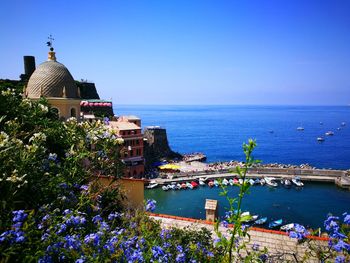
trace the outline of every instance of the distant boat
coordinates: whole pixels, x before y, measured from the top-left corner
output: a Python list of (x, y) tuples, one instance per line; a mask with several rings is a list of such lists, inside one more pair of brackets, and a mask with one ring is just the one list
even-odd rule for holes
[(198, 186), (198, 184), (194, 181), (192, 181), (191, 184), (193, 187), (193, 188), (197, 188)]
[(268, 227), (270, 228), (274, 228), (279, 226), (282, 225), (283, 221), (282, 219), (278, 219), (278, 220), (273, 221), (269, 223)]
[(261, 182), (259, 178), (256, 178), (254, 181), (255, 186), (256, 185), (261, 184)]
[(265, 181), (268, 186), (276, 187), (278, 186), (277, 182), (273, 181), (276, 179), (273, 177), (265, 177)]
[(203, 180), (199, 180), (199, 184), (203, 186), (205, 186), (205, 182)]
[(341, 125), (342, 126), (346, 126), (346, 122), (342, 122)]
[(255, 221), (254, 223), (257, 225), (261, 225), (267, 222), (267, 217), (262, 217), (264, 218), (261, 218)]
[(260, 183), (261, 185), (265, 185), (266, 182), (264, 178), (262, 178), (261, 180), (260, 178)]
[(340, 126), (339, 128), (338, 126), (337, 130), (341, 130)]
[(298, 176), (292, 179), (292, 183), (299, 187), (305, 186), (304, 185), (301, 181), (300, 177)]
[(228, 185), (229, 181), (225, 178), (224, 180), (223, 178), (222, 184), (226, 186)]
[(162, 186), (162, 190), (167, 191), (169, 190), (168, 186), (164, 185)]
[(323, 122), (320, 122), (320, 125), (323, 125)]
[(248, 182), (252, 185), (254, 185), (255, 182), (254, 179), (251, 178), (251, 180), (250, 178)]
[(284, 186), (286, 187), (290, 187), (292, 183), (291, 182), (289, 179), (284, 179)]
[(334, 132), (332, 131), (328, 131), (324, 134), (327, 136), (333, 136), (334, 134)]
[(149, 185), (145, 188), (152, 189), (158, 186), (158, 183), (153, 183)]
[(274, 133), (274, 131), (273, 130), (269, 130), (269, 133)]
[(219, 186), (219, 182), (216, 180), (214, 180), (214, 184), (217, 188)]
[(229, 183), (232, 187), (234, 184), (234, 183), (233, 179), (229, 179)]
[(294, 228), (294, 223), (289, 223), (291, 224), (287, 224), (280, 227), (280, 229), (284, 231), (288, 231)]
[(298, 131), (303, 131), (304, 129), (305, 128), (300, 126), (298, 127), (297, 128)]
[(322, 142), (326, 140), (322, 137), (317, 137), (317, 141)]
[(209, 187), (213, 187), (214, 186), (214, 182), (213, 181), (209, 181), (208, 184)]

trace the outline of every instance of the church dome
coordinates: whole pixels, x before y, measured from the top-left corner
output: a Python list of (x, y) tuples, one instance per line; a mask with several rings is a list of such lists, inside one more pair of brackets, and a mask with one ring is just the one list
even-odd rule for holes
[(56, 61), (55, 52), (49, 52), (49, 60), (39, 65), (37, 69), (33, 73), (30, 78), (26, 90), (26, 94), (28, 98), (50, 97), (75, 98), (79, 98), (78, 88), (72, 76), (66, 67), (62, 64)]

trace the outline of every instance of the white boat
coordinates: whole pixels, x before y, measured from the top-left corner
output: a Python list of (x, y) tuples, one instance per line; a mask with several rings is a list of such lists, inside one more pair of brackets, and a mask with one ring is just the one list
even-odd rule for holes
[(346, 124), (347, 123), (343, 122), (342, 121), (341, 126), (346, 126)]
[(265, 177), (265, 181), (268, 186), (276, 187), (278, 186), (277, 182), (273, 181), (276, 180), (274, 177)]
[(243, 184), (243, 179), (239, 179), (238, 182), (240, 185)]
[(303, 131), (304, 129), (304, 127), (300, 126), (298, 127), (297, 128), (298, 131)]
[(262, 178), (261, 180), (260, 178), (260, 183), (261, 185), (265, 185), (266, 182), (264, 178)]
[(181, 184), (177, 183), (176, 186), (177, 187), (174, 189), (179, 190), (181, 189)]
[(199, 184), (203, 186), (205, 185), (205, 182), (201, 180), (199, 180)]
[(222, 184), (226, 186), (228, 185), (229, 181), (225, 178), (224, 180), (223, 178)]
[(168, 185), (168, 190), (175, 190), (176, 185), (172, 184)]
[(152, 189), (158, 186), (158, 183), (151, 183), (153, 184), (150, 184), (145, 188)]
[(296, 176), (298, 177), (293, 178), (292, 181), (296, 186), (301, 187), (305, 185), (301, 182), (301, 181), (300, 177)]
[(199, 177), (199, 182), (204, 182), (208, 179), (205, 177), (206, 178), (201, 177), (200, 179)]
[(187, 188), (192, 189), (193, 189), (193, 185), (191, 183), (187, 182), (186, 184)]
[(164, 185), (162, 186), (162, 190), (167, 191), (169, 190), (168, 186)]
[(284, 185), (288, 187), (289, 185), (290, 187), (292, 183), (291, 182), (289, 179), (284, 179)]
[(214, 184), (217, 188), (219, 186), (219, 182), (216, 180), (214, 180)]
[(254, 179), (250, 178), (252, 179), (249, 179), (248, 181), (250, 185), (254, 185)]
[(261, 180), (258, 178), (257, 177), (254, 181), (254, 184), (257, 185), (261, 184)]
[(289, 223), (291, 224), (287, 224), (280, 227), (280, 229), (284, 231), (288, 231), (294, 228), (294, 223)]
[(328, 131), (324, 134), (327, 136), (333, 136), (334, 134), (334, 132), (332, 131)]
[(234, 183), (233, 179), (229, 179), (229, 183), (232, 187), (234, 184)]
[(322, 142), (326, 140), (322, 137), (317, 137), (317, 141)]

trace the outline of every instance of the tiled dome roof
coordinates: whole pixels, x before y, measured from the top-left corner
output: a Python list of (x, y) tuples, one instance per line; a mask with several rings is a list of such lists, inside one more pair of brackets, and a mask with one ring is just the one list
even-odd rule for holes
[(30, 78), (26, 89), (26, 93), (28, 98), (51, 97), (78, 98), (79, 98), (78, 89), (76, 84), (72, 76), (68, 70), (64, 65), (60, 63), (55, 60), (49, 60), (39, 65), (37, 69), (33, 73)]

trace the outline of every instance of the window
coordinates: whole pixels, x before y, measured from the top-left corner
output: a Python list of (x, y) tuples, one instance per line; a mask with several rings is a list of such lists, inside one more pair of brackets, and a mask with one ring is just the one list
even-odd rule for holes
[(134, 156), (133, 155), (133, 150), (130, 150), (130, 157)]
[(136, 140), (136, 145), (139, 145), (140, 144), (140, 140)]

